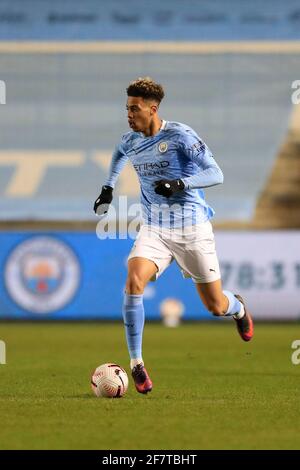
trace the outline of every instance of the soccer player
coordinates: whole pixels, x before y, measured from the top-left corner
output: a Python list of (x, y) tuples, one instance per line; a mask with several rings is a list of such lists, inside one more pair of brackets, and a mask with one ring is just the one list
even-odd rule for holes
[(184, 277), (191, 277), (203, 303), (212, 314), (218, 316), (231, 316), (234, 320), (241, 338), (245, 341), (251, 340), (253, 333), (253, 322), (242, 298), (229, 291), (223, 291), (212, 226), (210, 220), (215, 211), (205, 202), (203, 188), (223, 183), (223, 175), (210, 150), (193, 129), (182, 123), (162, 120), (157, 113), (164, 94), (163, 87), (147, 77), (138, 79), (130, 83), (127, 89), (127, 109), (128, 121), (131, 131), (124, 135), (114, 151), (108, 177), (94, 205), (94, 211), (99, 214), (106, 213), (113, 198), (113, 189), (121, 170), (129, 159), (137, 172), (141, 190), (141, 202), (144, 222), (128, 258), (128, 272), (123, 307), (123, 315), (132, 374), (137, 391), (141, 393), (146, 393), (152, 391), (152, 382), (144, 365), (142, 354), (142, 338), (144, 323), (143, 293), (146, 285), (150, 280), (156, 280), (174, 259), (181, 269)]

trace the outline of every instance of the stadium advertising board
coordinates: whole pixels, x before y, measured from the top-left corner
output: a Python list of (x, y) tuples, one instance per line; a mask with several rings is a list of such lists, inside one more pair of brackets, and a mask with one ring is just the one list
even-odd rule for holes
[[(0, 264), (1, 268), (0, 291), (0, 318), (33, 319), (121, 319), (121, 307), (126, 275), (126, 259), (133, 242), (131, 239), (115, 239), (99, 240), (94, 233), (59, 232), (55, 233), (24, 233), (2, 232), (0, 236)], [(240, 294), (246, 298), (255, 319), (291, 320), (300, 318), (299, 292), (300, 288), (300, 231), (248, 232), (216, 231), (217, 249), (220, 261), (224, 288)], [(212, 318), (210, 314), (201, 304), (191, 280), (184, 280), (175, 261), (156, 283), (149, 283), (144, 294), (145, 302), (146, 318), (150, 320), (160, 319), (167, 304), (183, 310), (183, 319), (191, 320)]]

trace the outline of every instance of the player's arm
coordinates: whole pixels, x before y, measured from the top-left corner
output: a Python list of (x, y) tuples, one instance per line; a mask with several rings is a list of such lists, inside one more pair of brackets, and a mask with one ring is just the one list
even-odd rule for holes
[(94, 212), (98, 215), (103, 215), (108, 212), (109, 206), (112, 201), (113, 197), (113, 190), (116, 182), (121, 171), (125, 165), (128, 159), (126, 154), (123, 149), (122, 145), (118, 145), (115, 150), (113, 154), (112, 159), (110, 166), (108, 178), (103, 186), (100, 194), (96, 200), (94, 204)]
[(182, 180), (186, 189), (200, 189), (222, 184), (224, 180), (224, 177), (222, 171), (215, 160), (210, 150), (206, 145), (206, 144), (200, 140), (185, 150), (190, 153), (190, 157), (192, 160), (194, 168), (194, 174), (188, 177), (182, 178)]
[(177, 192), (186, 189), (197, 189), (209, 187), (223, 183), (223, 174), (220, 168), (214, 159), (211, 152), (204, 142), (196, 135), (191, 135), (181, 144), (182, 153), (187, 159), (192, 161), (194, 171), (193, 175), (179, 179), (173, 180), (160, 180), (155, 182), (155, 193), (168, 197)]

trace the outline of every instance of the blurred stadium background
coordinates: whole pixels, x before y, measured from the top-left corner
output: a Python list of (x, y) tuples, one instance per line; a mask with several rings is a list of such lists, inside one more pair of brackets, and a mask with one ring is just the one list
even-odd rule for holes
[[(0, 0), (0, 320), (0, 449), (299, 449), (300, 410), (298, 400), (300, 351), (297, 325), (293, 322), (300, 319), (300, 19), (300, 0), (163, 0), (50, 0)], [(242, 343), (230, 319), (197, 324), (186, 320), (212, 320), (210, 315), (201, 304), (191, 281), (184, 281), (175, 264), (155, 283), (148, 284), (145, 294), (146, 320), (163, 320), (171, 327), (182, 314), (183, 321), (179, 328), (165, 328), (159, 321), (148, 322), (144, 336), (144, 357), (155, 388), (146, 397), (136, 393), (132, 380), (124, 400), (96, 400), (90, 389), (90, 372), (103, 362), (117, 361), (130, 372), (121, 314), (122, 295), (126, 276), (126, 258), (134, 240), (125, 237), (127, 207), (139, 201), (139, 190), (134, 172), (128, 165), (119, 179), (114, 200), (121, 237), (100, 239), (96, 235), (97, 220), (92, 209), (108, 168), (113, 148), (127, 128), (125, 88), (131, 80), (148, 74), (165, 86), (166, 97), (161, 107), (162, 118), (189, 123), (209, 145), (225, 174), (224, 185), (206, 191), (207, 199), (217, 212), (213, 222), (225, 288), (244, 295), (256, 320), (254, 341)]]
[[(176, 120), (190, 124), (209, 145), (225, 174), (225, 184), (206, 191), (208, 201), (216, 210), (214, 225), (225, 287), (246, 296), (256, 319), (300, 319), (299, 293), (300, 287), (300, 106), (292, 102), (293, 82), (300, 79), (300, 9), (298, 0), (237, 1), (153, 0), (72, 1), (0, 0), (0, 79), (2, 83), (0, 113), (0, 319), (121, 319), (122, 294), (126, 273), (126, 258), (132, 243), (131, 239), (99, 240), (96, 235), (97, 220), (91, 208), (106, 174), (113, 148), (127, 128), (125, 106), (125, 89), (129, 81), (139, 76), (149, 75), (166, 87), (166, 97), (161, 107), (161, 116), (168, 120)], [(182, 280), (176, 266), (172, 266), (157, 283), (148, 286), (145, 295), (147, 319), (159, 319), (164, 308), (184, 310), (184, 319), (209, 319), (210, 315), (200, 304), (191, 282)], [(129, 165), (120, 177), (116, 195), (128, 195), (128, 205), (139, 200), (137, 180)], [(124, 207), (116, 208), (120, 223), (126, 217)]]

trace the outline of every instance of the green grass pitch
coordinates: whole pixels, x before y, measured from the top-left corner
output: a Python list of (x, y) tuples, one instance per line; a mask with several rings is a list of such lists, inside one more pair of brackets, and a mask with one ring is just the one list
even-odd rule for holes
[(245, 344), (237, 334), (233, 320), (184, 324), (175, 329), (169, 329), (160, 324), (146, 324), (144, 336), (144, 358), (154, 385), (153, 391), (146, 396), (136, 393), (130, 376), (129, 389), (125, 397), (118, 399), (95, 398), (90, 388), (90, 374), (95, 367), (105, 362), (117, 362), (130, 372), (122, 323), (45, 323), (0, 323), (0, 339), (6, 342), (8, 364), (0, 366), (0, 449), (161, 449), (195, 449), (300, 449), (300, 412), (299, 399), (300, 365), (293, 365), (291, 343), (300, 337), (299, 324), (256, 324), (254, 341)]

